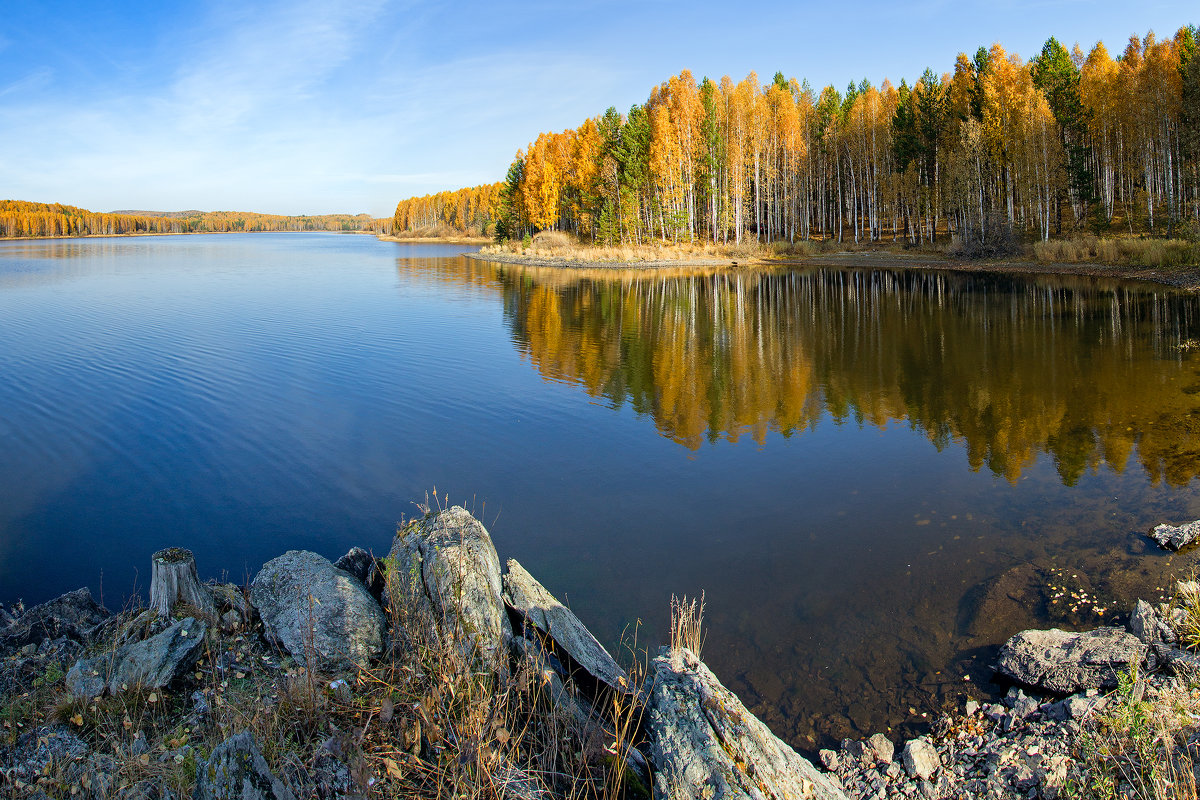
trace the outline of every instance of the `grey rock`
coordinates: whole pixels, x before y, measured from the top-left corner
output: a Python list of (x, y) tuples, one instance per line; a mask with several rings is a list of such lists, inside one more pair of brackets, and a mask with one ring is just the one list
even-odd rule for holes
[(1174, 526), (1163, 524), (1156, 526), (1149, 535), (1164, 549), (1173, 550), (1178, 550), (1195, 540), (1200, 534), (1200, 519), (1180, 526)]
[(839, 755), (835, 751), (827, 749), (823, 749), (819, 751), (818, 756), (824, 767), (830, 771), (836, 771), (839, 767), (841, 763)]
[(648, 721), (655, 775), (654, 796), (659, 799), (724, 798), (815, 798), (819, 800), (845, 800), (846, 796), (839, 785), (771, 733), (769, 729), (743, 706), (690, 651), (686, 649), (657, 657), (653, 662), (654, 678)]
[(130, 644), (118, 650), (114, 660), (116, 667), (109, 681), (109, 690), (115, 693), (120, 687), (140, 685), (145, 688), (164, 688), (191, 669), (201, 654), (207, 626), (204, 621), (191, 618), (185, 618), (174, 623), (164, 631), (141, 642)]
[(978, 712), (980, 708), (980, 705), (978, 701), (971, 699), (966, 701), (965, 706), (965, 714), (968, 716), (972, 716)]
[(143, 780), (126, 787), (121, 788), (116, 795), (116, 800), (175, 800), (175, 795), (159, 781)]
[(498, 670), (504, 671), (507, 662), (505, 656), (512, 633), (503, 600), (499, 559), (487, 529), (463, 508), (455, 506), (410, 523), (398, 532), (388, 557), (398, 573), (389, 583), (389, 589), (404, 592), (402, 599), (385, 595), (385, 603), (410, 603), (413, 611), (428, 616), (440, 635), (458, 643), (464, 654)]
[(270, 770), (257, 747), (252, 735), (248, 732), (242, 732), (231, 737), (216, 747), (208, 760), (197, 768), (197, 779), (194, 795), (195, 800), (295, 800), (294, 795)]
[(906, 771), (911, 777), (925, 781), (929, 780), (942, 765), (935, 749), (928, 741), (919, 738), (908, 741), (905, 745), (902, 752), (902, 760)]
[(216, 610), (226, 613), (234, 612), (244, 620), (249, 620), (253, 614), (253, 608), (242, 587), (231, 583), (214, 585), (208, 588), (211, 592)]
[(872, 753), (877, 763), (885, 765), (891, 762), (894, 756), (894, 745), (884, 734), (876, 733), (869, 737), (866, 742)]
[(384, 576), (382, 566), (379, 561), (372, 554), (360, 547), (353, 547), (344, 555), (334, 562), (334, 566), (351, 574), (361, 582), (377, 600), (381, 597), (384, 586)]
[(1151, 605), (1143, 600), (1138, 598), (1131, 612), (1129, 626), (1130, 630), (1139, 640), (1148, 645), (1152, 644), (1160, 639), (1159, 624), (1158, 616)]
[(163, 631), (142, 641), (122, 645), (115, 652), (78, 660), (67, 673), (65, 681), (67, 687), (76, 697), (89, 698), (98, 696), (106, 690), (112, 694), (136, 686), (152, 689), (165, 688), (191, 670), (201, 654), (207, 627), (205, 621), (186, 618), (174, 623)]
[(89, 754), (89, 747), (82, 739), (62, 725), (33, 729), (21, 735), (14, 746), (3, 753), (0, 762), (10, 781), (15, 778), (30, 782), (53, 766), (62, 766), (83, 761)]
[(91, 631), (109, 617), (110, 613), (95, 601), (87, 588), (81, 588), (29, 609), (23, 613), (0, 632), (0, 655), (8, 655), (30, 645), (41, 645), (44, 641), (56, 640), (64, 637), (76, 643), (89, 644)]
[(997, 666), (1000, 673), (1017, 682), (1032, 687), (1063, 693), (1073, 692), (1092, 687), (1113, 688), (1117, 686), (1119, 673), (1144, 662), (1148, 648), (1134, 636), (1119, 628), (1108, 627), (1082, 633), (1067, 632), (1057, 629), (1024, 631), (1011, 637), (1001, 649)]
[(507, 561), (507, 572), (503, 577), (503, 598), (530, 625), (553, 640), (554, 644), (568, 655), (573, 662), (615, 691), (625, 692), (629, 690), (628, 676), (580, 620), (551, 594), (514, 559)]
[(107, 673), (102, 671), (103, 664), (96, 659), (80, 659), (70, 669), (65, 676), (64, 683), (73, 696), (83, 699), (95, 698), (103, 695), (107, 685)]
[[(381, 653), (385, 620), (381, 607), (359, 581), (318, 554), (307, 551), (290, 551), (266, 563), (252, 581), (251, 600), (263, 622), (268, 637), (281, 645), (300, 663), (319, 670), (335, 670), (355, 664), (364, 664)], [(308, 664), (310, 653), (314, 664)]]
[(1167, 647), (1163, 645), (1155, 645), (1154, 651), (1162, 667), (1170, 674), (1185, 678), (1191, 678), (1200, 676), (1200, 654)]

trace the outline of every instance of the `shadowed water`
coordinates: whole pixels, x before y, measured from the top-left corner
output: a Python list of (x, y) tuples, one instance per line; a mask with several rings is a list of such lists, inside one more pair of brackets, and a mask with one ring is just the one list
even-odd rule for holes
[(1200, 467), (1200, 302), (1154, 285), (833, 267), (705, 274), (572, 272), (486, 264), (458, 256), (461, 246), (385, 244), (367, 237), (257, 234), (0, 244), (0, 599), (39, 600), (86, 583), (113, 605), (144, 581), (150, 552), (171, 544), (191, 546), (202, 573), (242, 579), (284, 549), (305, 547), (335, 558), (354, 544), (385, 552), (395, 522), (434, 486), (485, 519), (503, 557), (516, 557), (611, 644), (638, 624), (641, 645), (662, 639), (671, 594), (707, 592), (706, 661), (777, 731), (802, 748), (879, 730), (920, 727), (923, 713), (988, 688), (994, 646), (1020, 627), (1044, 623), (1082, 627), (1123, 615), (1134, 596), (1150, 596), (1195, 559), (1147, 550), (1143, 532), (1157, 522), (1200, 517), (1194, 479)]

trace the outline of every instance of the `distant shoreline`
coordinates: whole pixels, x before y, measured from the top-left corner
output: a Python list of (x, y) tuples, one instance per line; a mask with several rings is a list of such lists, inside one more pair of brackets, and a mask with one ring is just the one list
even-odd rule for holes
[(38, 236), (0, 237), (0, 242), (15, 241), (56, 241), (78, 239), (156, 237), (165, 236), (213, 235), (236, 234), (286, 234), (309, 233), (348, 234), (374, 234), (370, 231), (348, 231), (302, 230), (298, 231), (284, 230), (277, 231), (201, 231), (137, 232), (121, 233), (87, 234), (64, 236)]
[(467, 253), (467, 257), (477, 260), (526, 266), (558, 268), (566, 270), (651, 271), (666, 269), (696, 267), (710, 270), (715, 267), (742, 268), (768, 268), (794, 266), (882, 267), (967, 272), (985, 272), (1034, 275), (1066, 275), (1152, 282), (1188, 291), (1200, 291), (1200, 267), (1161, 268), (1084, 262), (1072, 263), (1042, 262), (1026, 259), (986, 259), (975, 261), (956, 260), (931, 254), (908, 255), (891, 252), (848, 251), (795, 258), (770, 259), (752, 258), (743, 260), (723, 259), (695, 259), (636, 261), (595, 261), (537, 256), (525, 256), (511, 253), (499, 254)]

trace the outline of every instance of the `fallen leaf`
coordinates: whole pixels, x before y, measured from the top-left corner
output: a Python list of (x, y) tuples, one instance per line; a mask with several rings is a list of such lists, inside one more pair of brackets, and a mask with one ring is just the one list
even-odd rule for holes
[(147, 701), (152, 704), (156, 703), (158, 701), (158, 697), (156, 693), (153, 692), (148, 695)]
[(389, 758), (385, 758), (384, 761), (388, 775), (395, 779), (403, 779), (403, 774), (398, 763), (394, 760)]
[(393, 718), (394, 712), (394, 704), (390, 697), (385, 697), (382, 701), (379, 717), (382, 722), (388, 722)]
[(78, 713), (71, 717), (71, 722), (77, 726), (82, 726), (83, 722), (83, 718), (81, 714)]

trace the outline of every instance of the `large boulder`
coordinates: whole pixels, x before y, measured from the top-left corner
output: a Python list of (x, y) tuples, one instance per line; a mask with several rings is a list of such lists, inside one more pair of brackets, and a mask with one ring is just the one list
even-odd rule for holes
[(215, 748), (208, 760), (197, 768), (197, 779), (193, 797), (197, 800), (294, 800), (294, 794), (270, 771), (250, 732), (243, 732), (230, 737)]
[(165, 630), (144, 640), (123, 645), (113, 653), (100, 655), (77, 661), (68, 672), (65, 679), (66, 686), (75, 695), (82, 698), (96, 697), (107, 691), (114, 694), (124, 689), (139, 686), (143, 688), (165, 688), (191, 670), (202, 653), (207, 626), (204, 621), (186, 617), (174, 623)]
[(43, 641), (64, 638), (78, 644), (88, 644), (91, 631), (110, 616), (109, 612), (95, 601), (87, 588), (81, 588), (29, 609), (0, 631), (0, 655), (6, 655), (29, 644), (40, 645)]
[(996, 670), (1014, 681), (1032, 687), (1060, 693), (1071, 693), (1090, 688), (1116, 688), (1120, 673), (1145, 661), (1148, 647), (1135, 636), (1117, 627), (1106, 627), (1086, 632), (1069, 632), (1057, 629), (1023, 631), (1011, 637), (1001, 648)]
[(628, 676), (573, 612), (561, 603), (535, 579), (514, 558), (507, 561), (507, 571), (503, 578), (503, 599), (524, 619), (525, 623), (551, 639), (554, 645), (594, 679), (602, 682), (615, 691), (625, 692), (629, 690)]
[(362, 664), (381, 654), (385, 621), (382, 609), (358, 579), (337, 568), (321, 555), (307, 551), (289, 551), (265, 564), (251, 583), (251, 601), (262, 620), (268, 637), (283, 647), (300, 663), (319, 670), (336, 670), (354, 664)]
[(655, 771), (654, 795), (657, 800), (709, 797), (725, 798), (847, 800), (839, 784), (775, 736), (741, 704), (690, 651), (685, 649), (660, 656), (653, 662), (654, 678), (648, 725)]
[[(389, 555), (395, 573), (388, 582), (387, 603), (407, 603), (411, 612), (429, 616), (441, 636), (458, 644), (467, 656), (497, 669), (503, 669), (512, 633), (502, 597), (499, 559), (489, 534), (483, 525), (463, 508), (455, 506), (409, 523), (398, 532)], [(402, 597), (391, 596), (396, 592), (403, 593)]]
[(1149, 534), (1162, 548), (1170, 550), (1178, 550), (1200, 537), (1200, 519), (1180, 526), (1173, 526), (1165, 524), (1157, 525)]

